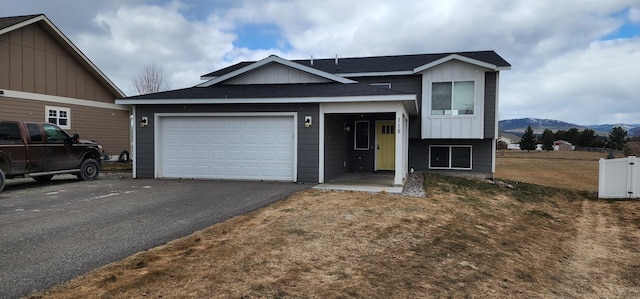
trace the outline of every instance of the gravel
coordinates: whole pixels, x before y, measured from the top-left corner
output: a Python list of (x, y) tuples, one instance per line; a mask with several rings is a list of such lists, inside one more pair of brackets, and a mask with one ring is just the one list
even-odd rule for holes
[(424, 188), (424, 176), (422, 172), (415, 172), (409, 174), (406, 182), (401, 193), (402, 196), (421, 197), (425, 197), (426, 195)]

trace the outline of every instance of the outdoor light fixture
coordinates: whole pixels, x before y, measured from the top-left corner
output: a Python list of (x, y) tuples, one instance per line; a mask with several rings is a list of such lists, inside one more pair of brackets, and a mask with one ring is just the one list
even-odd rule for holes
[(148, 124), (148, 117), (144, 116), (141, 118), (140, 125), (142, 127), (146, 127)]
[(344, 124), (344, 128), (345, 132), (350, 132), (351, 129), (348, 125), (346, 121)]
[(305, 116), (305, 127), (311, 127), (312, 123), (312, 117), (310, 116)]

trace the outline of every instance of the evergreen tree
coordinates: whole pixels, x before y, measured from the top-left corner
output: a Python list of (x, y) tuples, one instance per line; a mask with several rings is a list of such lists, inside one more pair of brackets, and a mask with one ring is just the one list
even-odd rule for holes
[(596, 145), (597, 135), (595, 131), (591, 129), (585, 129), (579, 134), (578, 138), (577, 145), (584, 147), (595, 147)]
[(530, 125), (529, 125), (525, 131), (521, 139), (520, 144), (520, 149), (523, 150), (528, 150), (526, 151), (535, 150), (536, 148), (536, 139), (533, 133), (533, 130)]
[(613, 149), (615, 149), (622, 150), (625, 145), (629, 140), (628, 136), (628, 132), (621, 127), (618, 126), (613, 128), (612, 129), (609, 134), (609, 147)]
[(545, 129), (541, 137), (542, 149), (547, 151), (555, 149), (553, 147), (555, 139), (555, 134), (549, 129)]

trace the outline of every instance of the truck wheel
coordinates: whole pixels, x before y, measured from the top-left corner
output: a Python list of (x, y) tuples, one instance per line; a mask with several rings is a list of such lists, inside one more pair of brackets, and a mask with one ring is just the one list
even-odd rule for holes
[(53, 175), (47, 175), (43, 176), (41, 176), (31, 177), (38, 182), (48, 182), (52, 179)]
[(0, 170), (0, 192), (2, 191), (5, 185), (5, 180), (6, 180), (4, 172), (1, 168)]
[(83, 161), (81, 165), (81, 170), (77, 177), (81, 180), (86, 181), (87, 181), (96, 179), (99, 175), (99, 171), (100, 171), (98, 162), (92, 159), (88, 159), (84, 161)]

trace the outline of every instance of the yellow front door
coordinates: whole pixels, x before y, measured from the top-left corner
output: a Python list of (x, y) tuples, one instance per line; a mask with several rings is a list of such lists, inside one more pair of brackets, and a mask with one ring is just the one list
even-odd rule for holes
[(376, 149), (377, 149), (376, 156), (377, 166), (377, 170), (395, 170), (395, 123), (392, 121), (382, 121), (376, 123), (376, 138), (377, 142)]

